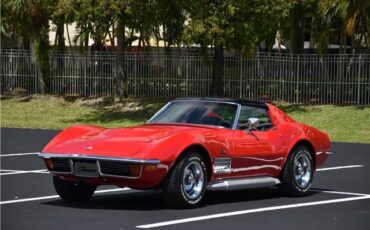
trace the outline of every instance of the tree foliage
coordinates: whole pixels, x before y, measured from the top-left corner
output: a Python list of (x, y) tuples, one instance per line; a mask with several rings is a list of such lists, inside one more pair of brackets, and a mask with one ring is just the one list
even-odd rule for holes
[(38, 70), (41, 74), (40, 83), (40, 91), (43, 93), (48, 91), (50, 83), (50, 70), (48, 53), (49, 47), (48, 35), (49, 29), (49, 21), (52, 7), (55, 3), (51, 0), (34, 0), (30, 1), (26, 0), (7, 0), (3, 2), (1, 23), (4, 33), (7, 34), (12, 43), (25, 47), (30, 47), (37, 61)]
[[(224, 49), (239, 55), (253, 55), (263, 43), (268, 51), (272, 49), (278, 33), (279, 42), (286, 44), (292, 53), (302, 53), (304, 49), (304, 41), (310, 40), (310, 45), (319, 53), (325, 52), (330, 44), (339, 44), (342, 52), (346, 52), (347, 44), (352, 46), (352, 52), (356, 52), (357, 48), (365, 47), (369, 49), (370, 45), (370, 0), (190, 0), (184, 1), (178, 0), (42, 0), (2, 0), (0, 29), (1, 27), (2, 46), (30, 48), (34, 52), (42, 76), (40, 80), (43, 90), (47, 90), (49, 83), (49, 68), (48, 59), (50, 22), (56, 25), (56, 39), (55, 48), (61, 51), (65, 49), (65, 41), (78, 46), (84, 51), (88, 49), (101, 50), (106, 46), (107, 37), (120, 53), (121, 59), (126, 47), (137, 41), (140, 47), (151, 46), (153, 39), (158, 47), (161, 41), (165, 44), (166, 50), (171, 51), (170, 47), (199, 46), (202, 53), (207, 57), (212, 53), (212, 61), (214, 68), (212, 89), (216, 95), (221, 91), (223, 71), (221, 63), (223, 59)], [(75, 38), (64, 37), (65, 24), (75, 23), (80, 32)], [(92, 48), (88, 45), (89, 37), (94, 41)], [(124, 79), (123, 71), (120, 78)]]
[(369, 39), (370, 1), (366, 0), (190, 0), (186, 1), (176, 0), (144, 0), (140, 1), (126, 0), (44, 0), (3, 0), (2, 5), (1, 32), (7, 42), (7, 46), (22, 46), (27, 48), (29, 41), (33, 35), (47, 34), (49, 21), (62, 28), (66, 24), (76, 23), (79, 30), (78, 36), (71, 39), (84, 49), (89, 36), (94, 42), (94, 47), (99, 50), (103, 46), (107, 37), (114, 43), (117, 34), (114, 30), (117, 26), (120, 15), (124, 10), (126, 32), (125, 36), (129, 43), (138, 39), (141, 46), (150, 46), (150, 40), (163, 41), (167, 47), (199, 44), (202, 48), (223, 44), (226, 49), (231, 49), (244, 54), (253, 54), (263, 40), (268, 48), (272, 47), (277, 31), (281, 32), (284, 43), (294, 50), (303, 48), (302, 40), (309, 34), (315, 42), (315, 47), (323, 47), (329, 43), (338, 43), (338, 34), (342, 31), (347, 38), (354, 38), (359, 46), (368, 46)]

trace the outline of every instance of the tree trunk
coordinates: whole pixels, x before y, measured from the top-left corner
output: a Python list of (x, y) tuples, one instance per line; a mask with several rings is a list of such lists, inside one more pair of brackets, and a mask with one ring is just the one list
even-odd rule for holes
[(34, 62), (36, 66), (37, 70), (37, 75), (39, 83), (40, 94), (44, 94), (49, 92), (50, 80), (50, 71), (49, 56), (48, 54), (49, 50), (46, 43), (41, 38), (37, 38), (33, 37), (32, 39), (31, 37), (31, 53), (34, 58)]
[(116, 72), (115, 87), (116, 95), (115, 100), (120, 102), (123, 98), (128, 96), (127, 87), (127, 77), (124, 70), (125, 56), (125, 27), (124, 22), (122, 16), (120, 17), (118, 21), (117, 30), (117, 43), (118, 43), (116, 59)]
[(224, 48), (222, 43), (221, 45), (215, 46), (214, 51), (213, 65), (212, 72), (212, 79), (210, 91), (210, 96), (223, 96), (224, 94), (223, 85), (224, 65)]
[(315, 42), (315, 37), (317, 33), (318, 24), (316, 18), (314, 17), (312, 17), (311, 22), (310, 35), (309, 48), (313, 49), (317, 48), (315, 46), (316, 40)]
[(86, 31), (88, 31), (88, 24), (85, 24), (85, 31), (86, 29), (85, 33), (84, 42), (83, 40), (84, 44), (85, 45), (83, 45), (87, 54), (88, 50), (89, 52), (89, 39), (90, 33)]
[(300, 1), (298, 3), (292, 11), (291, 13), (290, 26), (290, 45), (291, 53), (296, 54), (302, 54), (304, 50), (304, 39), (305, 19), (305, 14), (304, 10), (303, 5)]
[(64, 58), (65, 48), (64, 29), (64, 24), (63, 22), (59, 22), (57, 25), (56, 35), (57, 39), (56, 41), (57, 51), (57, 70), (59, 75), (62, 74), (64, 67)]
[(40, 28), (39, 33), (30, 35), (31, 50), (32, 54), (35, 58), (35, 62), (37, 67), (38, 76), (40, 89), (40, 94), (44, 94), (49, 92), (50, 80), (50, 73), (49, 50), (49, 36), (48, 34), (49, 30), (48, 26), (48, 21), (44, 21)]
[(69, 32), (68, 25), (67, 23), (66, 25), (66, 29), (69, 46), (69, 48), (72, 49), (72, 44)]
[(63, 23), (58, 23), (56, 32), (57, 38), (57, 48), (58, 52), (63, 52), (65, 51), (65, 47), (64, 32), (64, 23), (62, 22)]
[(346, 28), (346, 24), (345, 20), (343, 20), (341, 25), (340, 34), (340, 48), (339, 53), (341, 54), (345, 54), (347, 51), (347, 41)]
[(132, 44), (134, 40), (134, 29), (131, 29), (130, 34), (128, 48), (129, 46), (129, 52), (132, 52)]
[(110, 47), (114, 47), (115, 46), (114, 35), (114, 31), (113, 33), (113, 37), (110, 31), (108, 31), (108, 34), (110, 43)]

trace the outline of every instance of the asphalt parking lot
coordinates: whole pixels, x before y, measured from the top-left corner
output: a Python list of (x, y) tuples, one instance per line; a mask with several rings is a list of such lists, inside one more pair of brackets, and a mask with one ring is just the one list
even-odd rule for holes
[(2, 128), (1, 133), (1, 229), (114, 229), (138, 229), (142, 228), (165, 229), (327, 229), (370, 229), (370, 145), (342, 143), (332, 143), (332, 150), (336, 152), (315, 175), (312, 193), (309, 197), (295, 198), (283, 197), (276, 188), (272, 188), (231, 192), (215, 192), (207, 194), (205, 205), (201, 208), (189, 210), (175, 210), (165, 207), (160, 191), (139, 191), (108, 186), (100, 188), (90, 201), (82, 204), (69, 204), (59, 199), (54, 190), (51, 177), (46, 171), (43, 163), (35, 154), (59, 131), (47, 130), (15, 129)]

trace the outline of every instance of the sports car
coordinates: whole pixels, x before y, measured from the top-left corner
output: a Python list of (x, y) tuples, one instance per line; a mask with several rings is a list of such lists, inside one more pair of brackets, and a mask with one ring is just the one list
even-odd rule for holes
[(274, 105), (261, 101), (237, 99), (203, 98), (183, 98), (174, 100), (168, 103), (143, 125), (120, 128), (106, 128), (88, 125), (73, 126), (64, 130), (51, 140), (39, 155), (44, 161), (48, 170), (52, 175), (55, 189), (61, 198), (67, 201), (81, 201), (89, 199), (99, 185), (113, 185), (138, 189), (161, 189), (168, 205), (179, 208), (193, 208), (199, 206), (203, 201), (207, 191), (219, 191), (278, 186), (286, 195), (299, 196), (307, 195), (311, 186), (315, 170), (322, 165), (330, 154), (330, 142), (327, 134), (309, 126), (296, 121)]

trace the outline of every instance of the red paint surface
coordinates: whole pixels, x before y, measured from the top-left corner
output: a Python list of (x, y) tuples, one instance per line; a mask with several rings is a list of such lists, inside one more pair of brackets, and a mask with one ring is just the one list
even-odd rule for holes
[[(76, 126), (68, 128), (57, 135), (44, 149), (43, 153), (64, 154), (82, 154), (98, 156), (149, 159), (159, 159), (161, 163), (152, 167), (144, 167), (141, 179), (125, 179), (109, 178), (81, 179), (87, 182), (98, 184), (112, 184), (137, 188), (150, 188), (159, 184), (181, 154), (188, 148), (195, 145), (200, 146), (206, 150), (213, 164), (215, 158), (228, 157), (232, 158), (232, 173), (222, 175), (209, 175), (209, 181), (225, 178), (256, 176), (269, 176), (278, 177), (289, 154), (296, 144), (301, 141), (308, 141), (312, 146), (315, 153), (316, 168), (320, 166), (326, 159), (326, 152), (329, 151), (330, 143), (328, 135), (314, 128), (295, 121), (275, 106), (268, 104), (269, 115), (274, 127), (267, 131), (253, 131), (253, 135), (241, 130), (234, 130), (209, 126), (181, 124), (147, 124), (133, 127), (109, 129), (93, 126)], [(64, 179), (74, 180), (73, 175)]]

